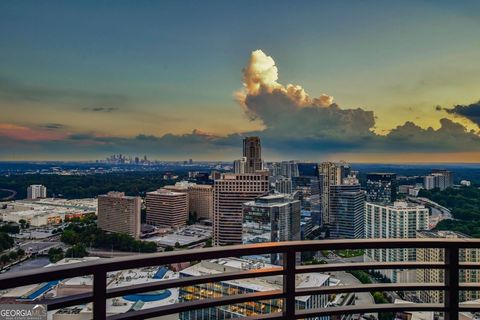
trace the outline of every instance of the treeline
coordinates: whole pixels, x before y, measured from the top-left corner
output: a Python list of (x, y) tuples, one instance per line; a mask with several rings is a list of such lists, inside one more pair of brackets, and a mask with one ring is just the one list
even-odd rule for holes
[(15, 190), (17, 194), (14, 199), (22, 199), (26, 197), (26, 190), (29, 185), (34, 184), (44, 184), (47, 188), (47, 194), (50, 198), (53, 194), (64, 197), (68, 199), (79, 198), (93, 198), (100, 194), (104, 194), (112, 190), (124, 192), (128, 195), (136, 196), (145, 194), (146, 192), (155, 190), (165, 185), (174, 183), (174, 181), (168, 181), (163, 179), (164, 172), (152, 171), (147, 172), (125, 172), (98, 174), (77, 176), (31, 174), (25, 175), (20, 175), (0, 176), (0, 188)]
[(14, 244), (14, 239), (4, 232), (0, 232), (0, 252), (11, 248)]
[(438, 223), (435, 229), (438, 230), (446, 230), (460, 232), (476, 238), (480, 238), (480, 189), (473, 187), (462, 187), (458, 189), (449, 188), (442, 191), (438, 189), (426, 190), (422, 190), (419, 192), (419, 196), (428, 198), (449, 209), (456, 220), (444, 220)]
[(452, 215), (456, 219), (467, 221), (475, 221), (480, 220), (480, 190), (475, 187), (462, 187), (458, 189), (448, 188), (442, 191), (438, 189), (426, 190), (422, 189), (419, 193), (419, 197), (425, 197), (451, 210)]
[(63, 231), (61, 237), (61, 241), (70, 245), (75, 245), (80, 243), (86, 246), (109, 250), (115, 250), (133, 252), (138, 252), (149, 253), (157, 251), (157, 245), (153, 242), (137, 240), (130, 235), (118, 233), (108, 233), (98, 228), (94, 220), (94, 215), (80, 220), (76, 220), (70, 223)]

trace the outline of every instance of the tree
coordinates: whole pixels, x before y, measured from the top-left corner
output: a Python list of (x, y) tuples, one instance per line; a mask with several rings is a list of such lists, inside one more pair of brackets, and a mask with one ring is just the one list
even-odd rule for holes
[(180, 248), (180, 243), (177, 241), (174, 246), (176, 247), (174, 248)]
[(167, 252), (174, 251), (174, 248), (171, 246), (167, 246), (164, 251)]
[(64, 254), (63, 249), (59, 248), (50, 248), (48, 252), (49, 260), (51, 263), (55, 263), (64, 258)]
[(88, 255), (88, 251), (87, 253), (86, 248), (83, 244), (76, 244), (66, 250), (65, 257), (78, 258), (82, 258)]
[(205, 246), (205, 248), (212, 247), (212, 239), (210, 238), (206, 240), (204, 248)]
[(9, 256), (5, 254), (1, 256), (0, 257), (0, 262), (3, 264), (5, 264), (9, 262), (10, 260)]
[(79, 238), (76, 232), (72, 230), (66, 230), (62, 233), (61, 237), (61, 241), (67, 244), (72, 244), (72, 245), (78, 242)]
[(26, 226), (27, 221), (23, 219), (20, 219), (19, 221), (19, 225), (20, 224), (22, 229), (25, 229), (25, 224)]
[(19, 257), (23, 257), (25, 255), (25, 251), (21, 248), (17, 249), (17, 254)]
[(10, 251), (9, 256), (10, 259), (14, 261), (18, 258), (18, 253), (17, 255), (16, 251)]

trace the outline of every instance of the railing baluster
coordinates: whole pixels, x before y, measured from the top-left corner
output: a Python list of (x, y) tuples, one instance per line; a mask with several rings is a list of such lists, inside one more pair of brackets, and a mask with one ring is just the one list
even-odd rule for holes
[(445, 262), (446, 266), (445, 275), (445, 284), (447, 287), (445, 294), (445, 306), (447, 311), (445, 313), (445, 320), (458, 320), (459, 314), (459, 247), (455, 245), (450, 246), (446, 245), (445, 252)]
[(283, 290), (286, 296), (284, 300), (284, 319), (289, 320), (293, 319), (295, 314), (295, 286), (296, 274), (295, 270), (296, 266), (296, 252), (290, 248), (288, 251), (284, 252), (283, 257), (284, 272), (283, 283)]
[(106, 284), (107, 279), (106, 277), (107, 273), (103, 270), (98, 270), (92, 275), (94, 276), (93, 283), (93, 319), (98, 320), (106, 320), (106, 301), (107, 297)]

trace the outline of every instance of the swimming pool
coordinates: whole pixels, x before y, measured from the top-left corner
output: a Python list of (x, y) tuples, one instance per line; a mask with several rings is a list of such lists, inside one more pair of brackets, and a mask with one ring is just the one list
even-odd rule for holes
[(171, 291), (169, 290), (164, 290), (160, 291), (157, 291), (146, 293), (135, 294), (123, 296), (123, 300), (124, 299), (131, 302), (143, 301), (144, 302), (151, 302), (158, 301), (166, 299), (172, 295)]

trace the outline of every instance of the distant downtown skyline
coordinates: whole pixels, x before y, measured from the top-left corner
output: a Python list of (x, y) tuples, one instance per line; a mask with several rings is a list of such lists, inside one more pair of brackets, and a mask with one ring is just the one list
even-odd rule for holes
[(84, 1), (76, 3), (49, 0), (44, 2), (8, 0), (0, 2), (0, 160), (88, 160), (104, 158), (112, 153), (146, 154), (155, 159), (233, 160), (237, 158), (243, 136), (260, 136), (265, 160), (291, 159), (321, 161), (346, 159), (353, 162), (480, 162), (480, 43), (478, 39), (479, 21), (473, 13), (480, 10), (478, 1), (404, 1), (397, 3), (372, 0), (331, 2), (323, 1), (244, 1), (240, 2), (196, 1), (137, 1), (111, 2)]

